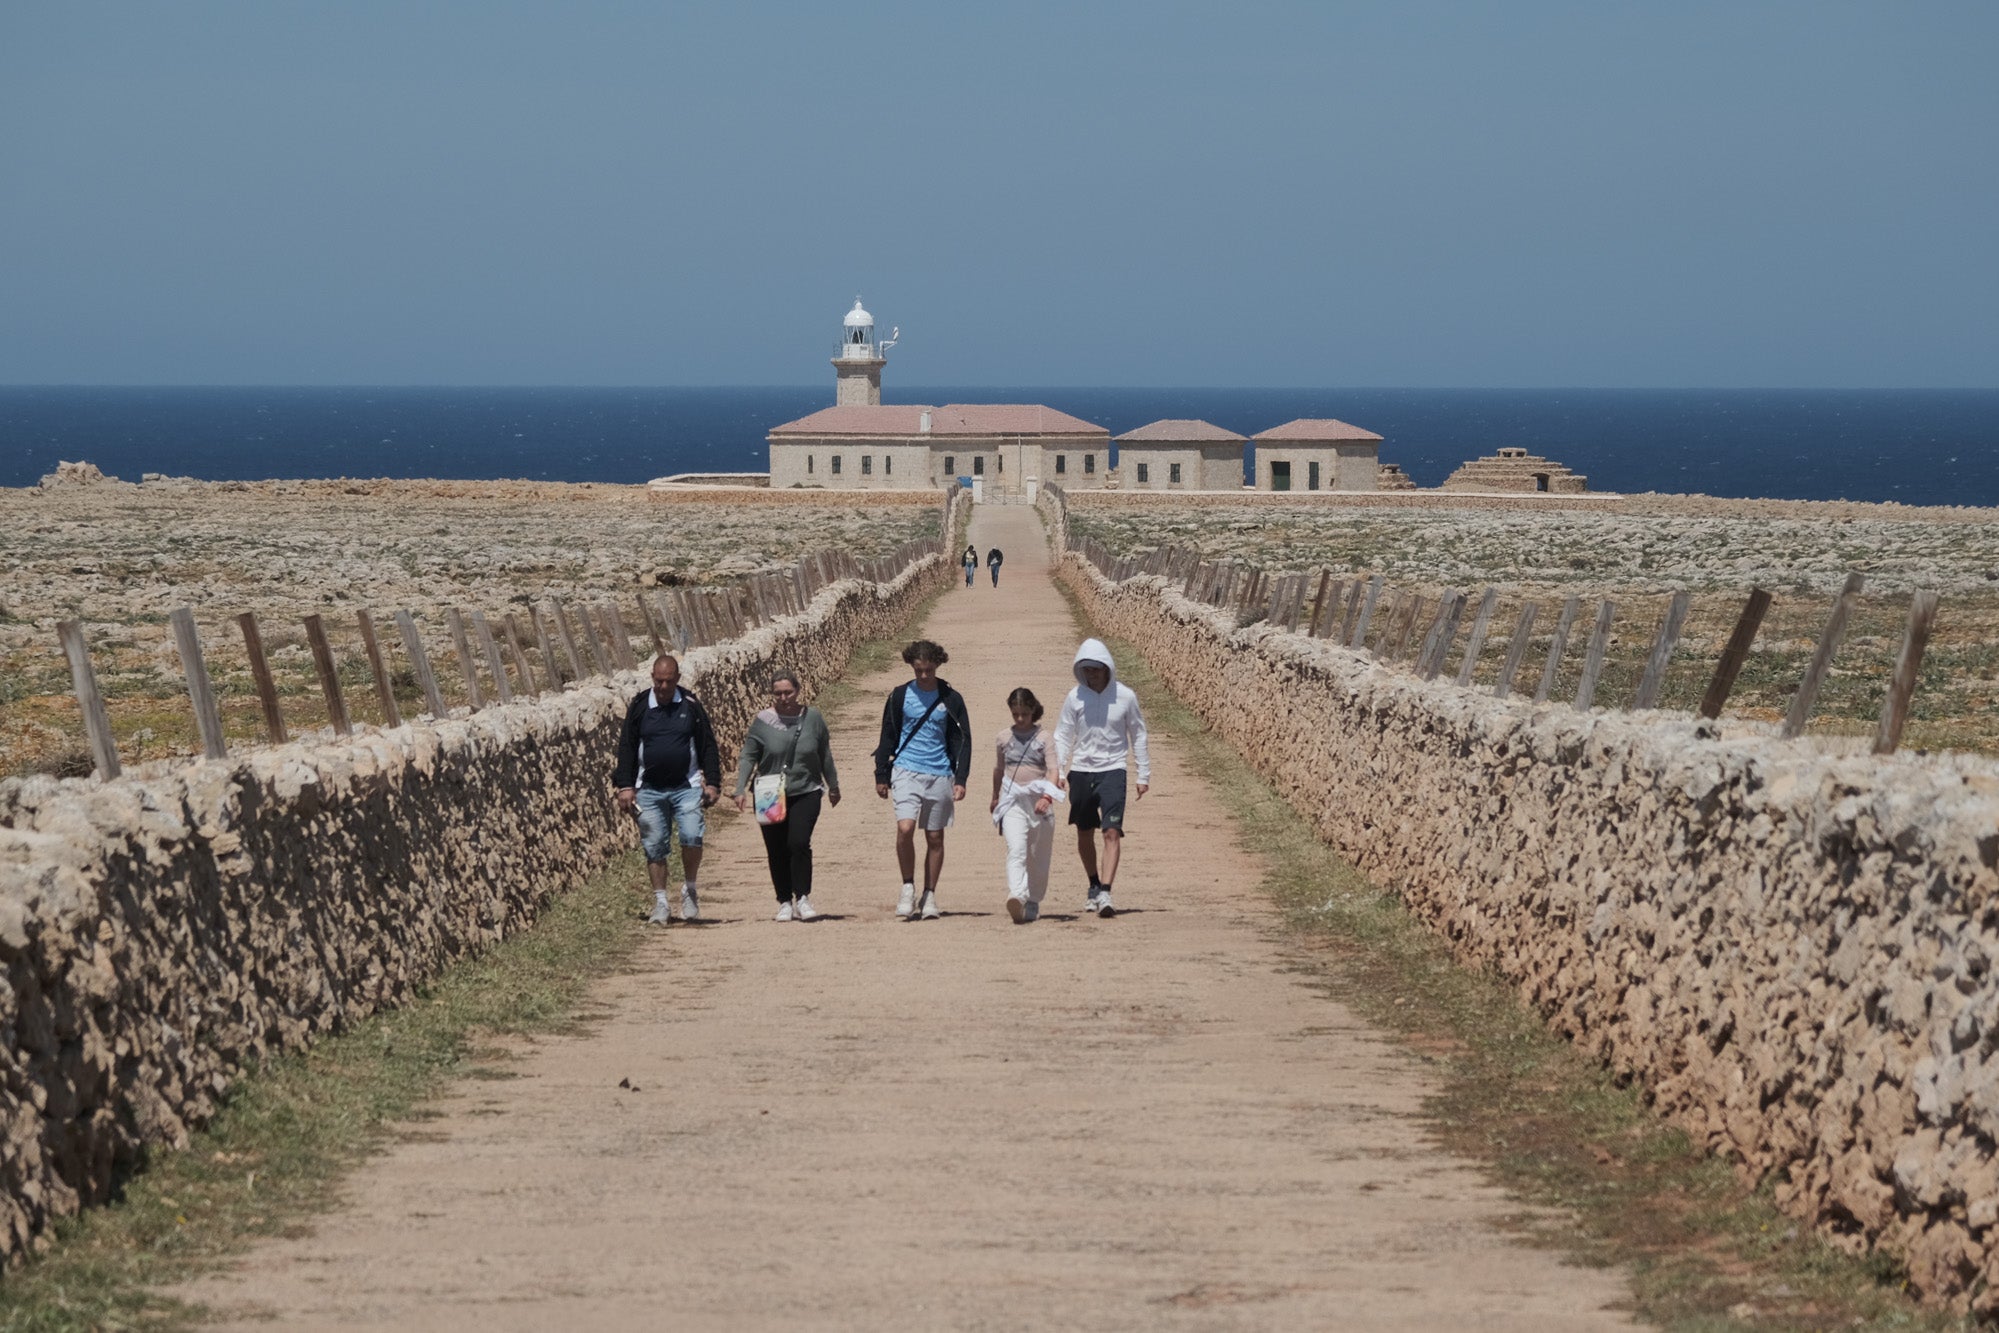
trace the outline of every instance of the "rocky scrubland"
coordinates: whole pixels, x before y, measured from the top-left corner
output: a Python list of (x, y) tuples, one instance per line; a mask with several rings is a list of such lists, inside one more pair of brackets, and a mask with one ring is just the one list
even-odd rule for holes
[(1192, 603), (1154, 576), (1113, 584), (1073, 555), (1061, 570), (1098, 626), (1138, 647), (1178, 694), (1270, 780), (1322, 838), (1434, 926), (1465, 963), (1503, 975), (1563, 1033), (1646, 1088), (1665, 1114), (1771, 1187), (1781, 1206), (1855, 1248), (1891, 1253), (1926, 1298), (1992, 1316), (1999, 1307), (1999, 887), (1999, 764), (1975, 756), (1833, 756), (1801, 743), (1724, 737), (1716, 725), (1658, 714), (1585, 713), (1420, 679), (1361, 654)]
[[(838, 547), (865, 558), (938, 531), (940, 509), (933, 493), (789, 496), (760, 491), (660, 491), (643, 487), (513, 482), (341, 480), (207, 483), (154, 477), (139, 485), (104, 478), (88, 465), (68, 465), (40, 487), (0, 492), (0, 772), (88, 773), (89, 763), (55, 624), (81, 618), (126, 762), (192, 754), (197, 747), (182, 669), (166, 620), (178, 605), (194, 609), (231, 740), (260, 737), (262, 724), (235, 615), (255, 611), (294, 734), (327, 721), (301, 620), (310, 613), (324, 615), (356, 719), (378, 721), (353, 612), (407, 609), (434, 635), (446, 607), (500, 614), (554, 597), (572, 603), (622, 596), (628, 620), (638, 614), (628, 595), (642, 588), (705, 584), (788, 564), (809, 551)], [(404, 707), (412, 712), (421, 694), (405, 667), (395, 684)], [(463, 701), (454, 670), (438, 671), (449, 700)]]
[[(1783, 717), (1847, 572), (1859, 571), (1867, 582), (1814, 715), (1811, 734), (1831, 749), (1849, 749), (1870, 739), (1902, 637), (1911, 592), (1921, 587), (1941, 592), (1942, 604), (1903, 741), (1908, 748), (1999, 751), (1999, 509), (1926, 509), (1841, 502), (1744, 501), (1672, 496), (1470, 502), (1428, 493), (1384, 501), (1355, 496), (1303, 501), (1269, 497), (1238, 503), (1156, 501), (1091, 493), (1070, 496), (1069, 528), (1125, 554), (1170, 543), (1288, 573), (1325, 567), (1338, 575), (1381, 574), (1389, 585), (1436, 598), (1451, 589), (1499, 588), (1500, 602), (1474, 680), (1496, 680), (1521, 605), (1538, 602), (1537, 630), (1519, 679), (1538, 681), (1562, 599), (1582, 597), (1585, 629), (1599, 597), (1616, 600), (1618, 612), (1598, 702), (1628, 705), (1669, 598), (1681, 588), (1693, 593), (1692, 606), (1661, 705), (1689, 711), (1697, 704), (1752, 586), (1776, 594), (1726, 716), (1739, 721), (1773, 722)], [(1572, 640), (1553, 698), (1573, 695), (1581, 663), (1580, 642)]]

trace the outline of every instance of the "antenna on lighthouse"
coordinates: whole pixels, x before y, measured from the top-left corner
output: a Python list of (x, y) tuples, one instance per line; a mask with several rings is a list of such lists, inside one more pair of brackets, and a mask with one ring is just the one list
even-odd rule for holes
[(886, 340), (878, 344), (878, 352), (884, 353), (895, 345), (899, 339), (899, 326), (892, 326), (891, 334)]

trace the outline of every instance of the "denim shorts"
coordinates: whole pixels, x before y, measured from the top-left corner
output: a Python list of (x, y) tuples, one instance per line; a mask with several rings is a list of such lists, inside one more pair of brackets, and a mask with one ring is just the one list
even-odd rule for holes
[(672, 829), (677, 825), (682, 849), (702, 847), (704, 828), (702, 802), (703, 788), (690, 786), (672, 789), (639, 788), (637, 794), (637, 812), (646, 859), (650, 862), (666, 862), (669, 858)]

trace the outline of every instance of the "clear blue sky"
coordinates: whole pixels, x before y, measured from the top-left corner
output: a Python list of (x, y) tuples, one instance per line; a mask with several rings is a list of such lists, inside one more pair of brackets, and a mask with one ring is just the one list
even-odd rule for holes
[(853, 296), (905, 332), (890, 369), (898, 385), (1511, 386), (1999, 386), (1999, 3), (1747, 2), (1001, 3), (602, 4), (0, 1), (0, 383), (820, 384)]

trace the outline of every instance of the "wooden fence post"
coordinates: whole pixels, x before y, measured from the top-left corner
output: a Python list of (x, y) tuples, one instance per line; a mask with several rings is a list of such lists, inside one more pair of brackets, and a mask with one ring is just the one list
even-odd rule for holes
[(1588, 711), (1591, 707), (1604, 662), (1608, 639), (1615, 612), (1615, 603), (1609, 599), (1602, 599), (1598, 610), (1574, 704), (1579, 711)]
[(1433, 680), (1439, 675), (1454, 643), (1458, 625), (1468, 600), (1468, 592), (1455, 590), (1448, 595), (1443, 606), (1440, 636), (1432, 647), (1427, 658), (1421, 665), (1422, 679)]
[(637, 664), (631, 648), (631, 640), (615, 599), (602, 603), (602, 613), (606, 620), (614, 656), (619, 667), (628, 671), (637, 669)]
[(654, 658), (666, 652), (663, 633), (643, 592), (638, 592), (635, 597), (641, 617), (653, 647)]
[(440, 693), (433, 669), (411, 613), (406, 610), (398, 610), (395, 615), (395, 621), (419, 684), (424, 692), (426, 703), (434, 720), (445, 720), (449, 714)]
[[(1347, 619), (1353, 623), (1349, 633), (1344, 630), (1349, 648), (1360, 649), (1364, 645), (1369, 625), (1385, 582), (1384, 576), (1374, 575), (1366, 582), (1364, 594), (1358, 580), (1348, 610)], [(1353, 607), (1357, 604), (1360, 608), (1357, 615)]]
[(1415, 626), (1423, 615), (1425, 599), (1419, 592), (1411, 595), (1405, 617), (1400, 621), (1394, 645), (1388, 656), (1390, 661), (1403, 662)]
[(336, 664), (321, 616), (314, 614), (306, 616), (304, 622), (307, 636), (326, 703), (330, 721), (337, 736), (351, 736), (352, 730), (337, 672)]
[(1537, 704), (1546, 702), (1550, 696), (1571, 630), (1580, 608), (1580, 598), (1571, 595), (1564, 601), (1551, 642), (1546, 663), (1533, 702)]
[(1710, 719), (1718, 718), (1745, 663), (1763, 618), (1772, 600), (1772, 594), (1760, 588), (1753, 588), (1749, 594), (1698, 710), (1699, 716)]
[(57, 624), (58, 637), (67, 659), (97, 774), (106, 781), (120, 776), (122, 769), (103, 700), (96, 683), (81, 620), (65, 620)]
[(289, 741), (274, 680), (269, 669), (260, 630), (253, 612), (238, 614), (237, 623), (244, 639), (247, 657), (264, 716), (267, 737), (275, 745)]
[(485, 706), (485, 697), (479, 682), (463, 619), (456, 607), (446, 610), (446, 622), (467, 687), (468, 701), (472, 710), (477, 711)]
[(1531, 632), (1538, 610), (1536, 602), (1528, 601), (1523, 605), (1511, 639), (1502, 669), (1494, 688), (1494, 698), (1504, 699), (1510, 694), (1512, 685), (1531, 639)]
[(366, 610), (358, 610), (357, 620), (374, 682), (378, 701), (383, 713), (384, 726), (393, 728), (402, 725), (400, 712), (393, 690), (393, 684), (376, 633), (371, 614)]
[(1648, 659), (1633, 706), (1637, 711), (1654, 708), (1662, 691), (1667, 667), (1682, 631), (1690, 606), (1690, 591), (1682, 589), (1673, 594)]
[(1913, 596), (1904, 638), (1881, 715), (1872, 752), (1878, 755), (1891, 754), (1898, 748), (1938, 606), (1939, 596), (1935, 591), (1919, 590)]
[(577, 629), (571, 624), (568, 610), (560, 600), (551, 598), (550, 603), (555, 624), (566, 654), (575, 668), (575, 679), (583, 679), (603, 672), (600, 657), (588, 635), (587, 621), (583, 623), (584, 647), (590, 650), (587, 664), (577, 647)]
[(511, 703), (513, 699), (513, 690), (497, 644), (489, 623), (481, 610), (473, 611), (474, 629), (483, 649), (499, 700), (503, 704)]
[(1463, 662), (1456, 678), (1456, 684), (1462, 687), (1469, 687), (1472, 683), (1479, 657), (1488, 634), (1490, 625), (1496, 606), (1498, 595), (1496, 587), (1488, 586), (1483, 595), (1468, 639)]
[(220, 716), (209, 675), (200, 647), (198, 634), (191, 609), (184, 606), (171, 612), (170, 619), (206, 757), (213, 759), (225, 758), (227, 754)]
[[(538, 696), (542, 691), (523, 648), (515, 613), (510, 611), (505, 614), (503, 623), (509, 652), (522, 679), (524, 692), (530, 697)], [(548, 673), (552, 683), (553, 675), (552, 670)]]
[(1840, 594), (1836, 599), (1813, 657), (1793, 701), (1780, 735), (1786, 739), (1795, 738), (1803, 732), (1861, 589), (1864, 585), (1864, 576), (1857, 571), (1848, 574)]

